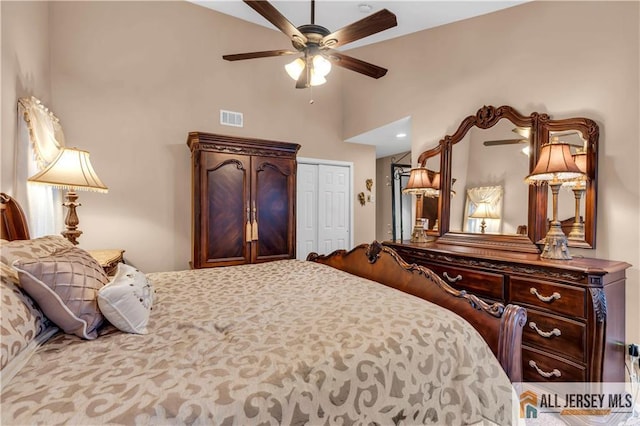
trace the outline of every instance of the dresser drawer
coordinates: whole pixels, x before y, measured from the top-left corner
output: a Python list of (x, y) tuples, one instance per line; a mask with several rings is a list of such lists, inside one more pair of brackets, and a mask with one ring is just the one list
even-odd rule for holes
[(504, 279), (503, 275), (446, 266), (434, 265), (427, 266), (438, 274), (446, 283), (457, 289), (466, 291), (477, 296), (486, 297), (497, 300), (504, 300)]
[(550, 355), (527, 346), (523, 346), (522, 350), (523, 372), (523, 380), (529, 382), (581, 382), (586, 380), (586, 370), (583, 366)]
[(557, 284), (548, 282), (512, 277), (509, 284), (510, 298), (510, 302), (517, 304), (526, 304), (540, 307), (558, 313), (574, 317), (582, 318), (586, 318), (585, 307), (585, 290), (581, 288), (565, 286), (561, 284)]
[(540, 312), (534, 309), (527, 309), (527, 322), (523, 331), (523, 344), (534, 346), (559, 355), (568, 357), (579, 362), (586, 362), (585, 357), (586, 349), (586, 325), (583, 323)]

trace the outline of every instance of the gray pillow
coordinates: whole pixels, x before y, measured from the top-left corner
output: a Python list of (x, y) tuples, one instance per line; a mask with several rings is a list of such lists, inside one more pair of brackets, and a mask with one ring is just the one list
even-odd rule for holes
[(73, 334), (86, 339), (95, 339), (97, 335), (97, 328), (103, 323), (103, 317), (99, 309), (97, 300), (98, 290), (108, 282), (108, 278), (99, 264), (89, 253), (77, 247), (71, 247), (59, 250), (50, 255), (34, 259), (18, 259), (13, 264), (19, 275), (20, 285), (34, 300), (49, 319), (68, 334)]

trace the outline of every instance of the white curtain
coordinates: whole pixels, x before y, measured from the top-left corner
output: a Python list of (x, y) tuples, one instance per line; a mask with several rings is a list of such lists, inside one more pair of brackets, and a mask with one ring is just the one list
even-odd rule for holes
[[(486, 187), (476, 187), (467, 189), (467, 207), (465, 213), (465, 227), (464, 232), (480, 232), (480, 227), (482, 220), (469, 217), (481, 203), (485, 203), (489, 204), (494, 212), (502, 217), (502, 210), (503, 186), (488, 186)], [(502, 219), (485, 219), (486, 228), (485, 232), (490, 233), (500, 233)]]
[(30, 233), (32, 238), (44, 235), (56, 234), (61, 231), (63, 222), (62, 201), (62, 192), (58, 189), (44, 185), (28, 184), (27, 179), (46, 167), (50, 162), (54, 160), (65, 144), (62, 128), (57, 117), (35, 97), (18, 99), (18, 136), (15, 163), (16, 175), (14, 181), (14, 188), (15, 196), (24, 208), (29, 224)]

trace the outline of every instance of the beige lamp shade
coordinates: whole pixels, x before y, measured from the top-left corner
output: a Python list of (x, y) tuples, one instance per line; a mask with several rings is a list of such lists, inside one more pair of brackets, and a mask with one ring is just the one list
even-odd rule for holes
[(474, 212), (468, 217), (472, 218), (493, 219), (499, 219), (500, 215), (495, 211), (489, 203), (485, 202), (480, 202)]
[(587, 172), (587, 152), (579, 152), (571, 156), (578, 168), (582, 171), (583, 175), (570, 181), (564, 182), (563, 186), (567, 187), (572, 188), (583, 186), (588, 179)]
[(413, 194), (423, 194), (427, 190), (432, 188), (432, 183), (429, 177), (427, 169), (422, 167), (411, 169), (408, 183), (403, 192)]
[(542, 146), (539, 160), (531, 174), (525, 178), (525, 182), (532, 184), (548, 181), (561, 182), (577, 179), (585, 175), (578, 167), (572, 157), (569, 144), (560, 142), (553, 142)]
[(98, 192), (107, 193), (108, 189), (102, 182), (97, 175), (92, 166), (89, 157), (89, 152), (73, 148), (64, 148), (53, 161), (43, 170), (28, 179), (29, 182), (45, 184), (65, 189), (94, 191)]

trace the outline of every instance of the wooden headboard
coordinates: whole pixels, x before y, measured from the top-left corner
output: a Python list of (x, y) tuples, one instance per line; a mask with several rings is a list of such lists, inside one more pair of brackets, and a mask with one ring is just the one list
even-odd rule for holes
[(527, 317), (526, 310), (519, 306), (510, 304), (506, 306), (496, 303), (490, 305), (473, 295), (454, 289), (446, 283), (434, 272), (421, 266), (407, 264), (395, 251), (375, 241), (371, 245), (362, 244), (350, 251), (339, 250), (327, 255), (309, 254), (307, 260), (328, 265), (355, 275), (369, 279), (429, 301), (454, 312), (469, 322), (485, 340), (512, 382), (522, 382), (522, 361), (521, 348), (523, 328)]
[(4, 193), (0, 193), (0, 211), (1, 221), (0, 232), (1, 238), (9, 241), (29, 239), (30, 237), (28, 226), (24, 212), (20, 206), (14, 198)]

